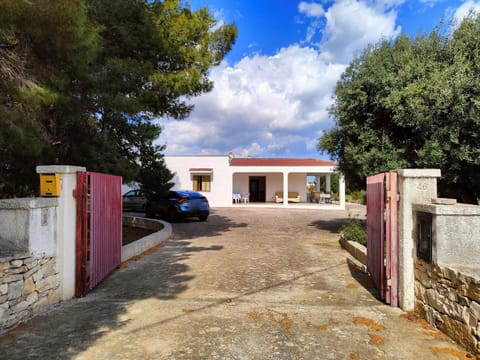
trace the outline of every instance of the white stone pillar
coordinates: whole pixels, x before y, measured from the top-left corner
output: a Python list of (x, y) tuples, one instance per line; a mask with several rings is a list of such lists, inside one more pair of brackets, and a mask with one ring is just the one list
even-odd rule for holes
[(437, 197), (437, 180), (441, 175), (440, 169), (403, 169), (397, 171), (399, 176), (398, 179), (399, 202), (398, 215), (398, 277), (399, 305), (402, 310), (407, 311), (414, 311), (415, 293), (414, 287), (415, 283), (414, 267), (415, 245), (415, 240), (413, 237), (413, 228), (414, 222), (412, 204), (420, 204), (431, 203), (432, 199)]
[(330, 193), (331, 191), (331, 176), (330, 174), (326, 176), (326, 193)]
[(56, 227), (56, 237), (57, 241), (56, 248), (56, 264), (60, 279), (60, 296), (62, 300), (68, 300), (75, 296), (75, 262), (76, 226), (76, 201), (73, 195), (73, 191), (76, 187), (77, 183), (77, 172), (82, 171), (87, 171), (85, 167), (62, 165), (52, 165), (50, 166), (37, 166), (36, 171), (39, 174), (46, 174), (60, 173), (60, 195), (58, 199), (58, 213)]
[(283, 204), (284, 206), (288, 206), (288, 182), (289, 173), (284, 171), (283, 174)]
[(345, 207), (345, 178), (343, 173), (339, 173), (339, 204), (342, 209), (346, 208)]
[(320, 192), (321, 177), (318, 174), (316, 177), (316, 187), (315, 191), (318, 192)]

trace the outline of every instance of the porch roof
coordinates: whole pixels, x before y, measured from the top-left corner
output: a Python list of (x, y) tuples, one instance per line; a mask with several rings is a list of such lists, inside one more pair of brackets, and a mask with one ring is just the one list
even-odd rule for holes
[(230, 166), (338, 166), (338, 163), (330, 161), (314, 159), (312, 158), (232, 158), (230, 162)]

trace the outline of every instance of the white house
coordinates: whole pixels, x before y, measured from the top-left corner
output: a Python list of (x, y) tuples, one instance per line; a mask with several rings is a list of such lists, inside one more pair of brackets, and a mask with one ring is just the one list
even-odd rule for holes
[(198, 191), (207, 196), (212, 206), (231, 206), (236, 203), (235, 198), (241, 198), (244, 202), (266, 205), (273, 205), (279, 201), (285, 206), (289, 206), (289, 199), (286, 195), (279, 198), (282, 194), (299, 195), (296, 206), (307, 203), (307, 179), (315, 177), (316, 191), (320, 192), (320, 182), (325, 181), (327, 195), (330, 191), (331, 181), (331, 176), (334, 172), (339, 174), (339, 202), (335, 205), (329, 205), (329, 208), (345, 208), (345, 188), (344, 175), (337, 170), (338, 163), (308, 158), (236, 158), (229, 154), (217, 156), (198, 156), (170, 155), (164, 157), (167, 166), (174, 174), (174, 188), (178, 189)]

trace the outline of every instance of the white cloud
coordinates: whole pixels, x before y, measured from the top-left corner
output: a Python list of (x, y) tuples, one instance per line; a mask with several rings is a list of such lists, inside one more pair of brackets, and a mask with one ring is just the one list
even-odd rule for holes
[(463, 19), (467, 17), (471, 12), (478, 14), (480, 14), (480, 2), (472, 1), (473, 0), (468, 0), (463, 3), (460, 7), (455, 10), (453, 17), (453, 22), (454, 28), (458, 27), (461, 23)]
[(229, 66), (225, 63), (212, 70), (211, 77), (215, 84), (213, 91), (194, 100), (195, 109), (189, 118), (183, 121), (161, 120), (164, 129), (160, 140), (167, 143), (166, 154), (195, 154), (203, 152), (214, 154), (232, 151), (238, 155), (266, 156), (279, 155), (304, 156), (306, 151), (317, 152), (312, 144), (316, 144), (320, 129), (325, 129), (331, 125), (327, 110), (331, 102), (331, 95), (337, 80), (346, 66), (335, 64), (327, 64), (323, 63), (317, 50), (294, 45), (283, 49), (273, 56), (263, 56), (257, 55), (244, 58), (234, 66)]
[(324, 15), (324, 10), (322, 6), (320, 4), (316, 3), (310, 3), (303, 1), (299, 3), (298, 7), (298, 11), (303, 14), (304, 14), (309, 17), (319, 17), (323, 15)]
[[(395, 26), (397, 14), (394, 8), (405, 0), (388, 0), (372, 2), (353, 0), (340, 0), (335, 2), (326, 11), (318, 13), (307, 28), (306, 40), (309, 44), (317, 35), (321, 36), (321, 40), (315, 44), (320, 48), (322, 55), (322, 60), (345, 63), (350, 61), (353, 56), (370, 44), (374, 44), (383, 38), (392, 38), (399, 35), (401, 28)], [(311, 18), (315, 12), (301, 11)], [(302, 4), (310, 6), (315, 4), (302, 2), (299, 6), (299, 11)]]
[(195, 109), (186, 121), (160, 120), (164, 130), (159, 141), (167, 144), (166, 154), (225, 154), (232, 150), (237, 156), (319, 156), (316, 147), (319, 136), (333, 125), (327, 111), (332, 102), (332, 95), (336, 83), (348, 64), (359, 51), (384, 37), (388, 38), (396, 36), (401, 29), (395, 25), (396, 17), (395, 7), (405, 0), (386, 0), (373, 2), (350, 0), (336, 0), (328, 9), (317, 2), (299, 2), (298, 11), (305, 16), (307, 27), (306, 43), (291, 45), (279, 50), (273, 57), (258, 54), (245, 57), (231, 67), (225, 62), (212, 70), (210, 76), (215, 84), (214, 90), (193, 100)]

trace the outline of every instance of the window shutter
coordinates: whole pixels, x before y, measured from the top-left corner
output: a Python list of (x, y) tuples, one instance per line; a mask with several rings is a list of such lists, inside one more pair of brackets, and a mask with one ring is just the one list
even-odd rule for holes
[(193, 189), (194, 191), (198, 191), (198, 176), (193, 176)]

